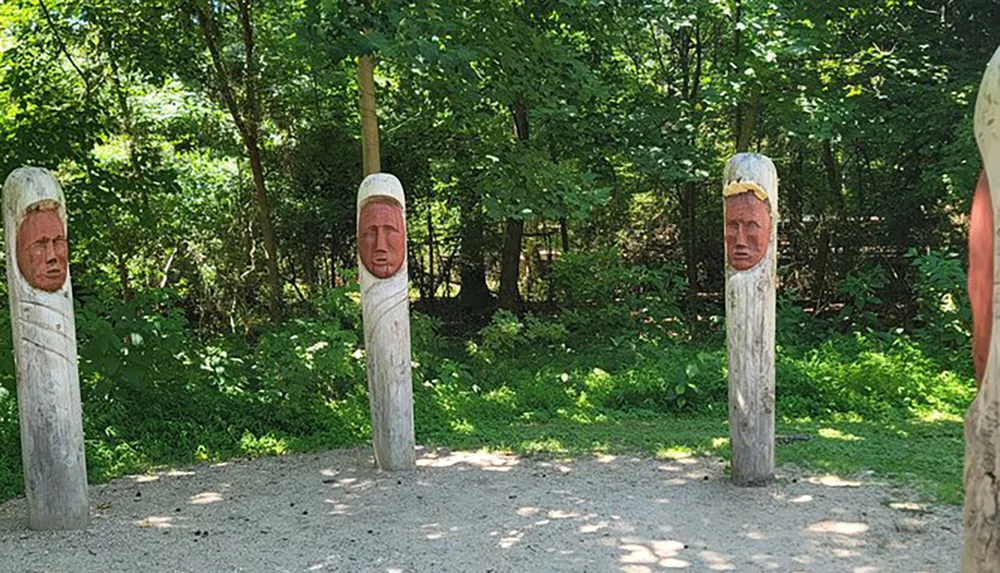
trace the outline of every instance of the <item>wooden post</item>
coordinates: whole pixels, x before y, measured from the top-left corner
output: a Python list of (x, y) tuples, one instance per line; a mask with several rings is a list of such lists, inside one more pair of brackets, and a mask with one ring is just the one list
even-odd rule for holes
[(374, 87), (375, 54), (367, 54), (358, 57), (358, 73), (359, 103), (362, 134), (362, 154), (363, 168), (365, 176), (381, 171), (376, 101)]
[(738, 486), (756, 486), (770, 484), (774, 475), (776, 254), (778, 210), (778, 180), (774, 164), (762, 154), (741, 153), (734, 156), (726, 166), (723, 191), (724, 201), (726, 256), (726, 312), (729, 394), (729, 412), (732, 480)]
[(37, 168), (20, 168), (10, 174), (3, 187), (3, 209), (9, 292), (25, 485), (30, 528), (38, 530), (86, 528), (89, 517), (89, 510), (71, 280), (68, 271), (67, 221), (63, 191), (48, 171)]
[[(1000, 523), (997, 512), (1000, 501), (1000, 449), (1000, 348), (1000, 336), (990, 336), (984, 374), (977, 396), (969, 408), (965, 422), (965, 437), (966, 441), (964, 483), (965, 487), (964, 518), (965, 532), (961, 566), (962, 573), (1000, 573)], [(990, 231), (995, 236), (998, 217), (997, 208), (1000, 204), (1000, 48), (989, 62), (980, 87), (975, 111), (974, 126), (975, 134), (984, 165), (991, 205)], [(991, 333), (1000, 332), (995, 301), (988, 317), (992, 322)], [(993, 241), (993, 269), (1000, 265), (999, 241)], [(1000, 293), (994, 271), (991, 289), (994, 302)], [(973, 270), (970, 265), (970, 291), (973, 284)]]
[(378, 467), (388, 470), (411, 469), (415, 464), (415, 448), (413, 414), (405, 209), (405, 199), (402, 187), (397, 178), (389, 174), (377, 173), (364, 178), (358, 193), (358, 236), (359, 270), (374, 453)]

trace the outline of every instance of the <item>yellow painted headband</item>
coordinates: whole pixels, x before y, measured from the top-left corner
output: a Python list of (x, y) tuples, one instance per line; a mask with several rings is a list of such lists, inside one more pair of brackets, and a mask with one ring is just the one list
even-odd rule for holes
[(727, 184), (724, 188), (722, 197), (726, 198), (747, 192), (753, 192), (758, 199), (765, 201), (768, 199), (768, 194), (761, 186), (754, 182), (750, 181), (734, 181)]

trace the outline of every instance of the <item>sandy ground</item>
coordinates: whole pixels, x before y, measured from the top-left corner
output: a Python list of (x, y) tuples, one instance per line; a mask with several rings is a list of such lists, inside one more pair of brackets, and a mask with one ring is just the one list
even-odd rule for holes
[(856, 481), (810, 476), (785, 467), (773, 487), (738, 489), (725, 478), (720, 460), (690, 458), (670, 461), (612, 456), (561, 461), (528, 459), (494, 454), (421, 450), (416, 471), (390, 474), (374, 471), (369, 450), (338, 451), (208, 465), (122, 479), (91, 488), (92, 521), (87, 531), (37, 533), (26, 529), (26, 508), (23, 498), (0, 505), (0, 572), (380, 572), (494, 572), (571, 571), (575, 572), (752, 571), (866, 573), (957, 571), (961, 535), (960, 507), (915, 505), (913, 494), (862, 478)]

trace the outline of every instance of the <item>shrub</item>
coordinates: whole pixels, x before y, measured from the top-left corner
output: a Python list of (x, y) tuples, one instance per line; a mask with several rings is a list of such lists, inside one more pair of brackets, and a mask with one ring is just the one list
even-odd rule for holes
[(638, 328), (668, 333), (676, 333), (683, 330), (682, 314), (678, 302), (687, 288), (678, 266), (662, 265), (658, 266), (630, 265), (623, 261), (614, 250), (605, 250), (570, 253), (553, 262), (552, 278), (560, 305), (560, 319), (570, 332), (613, 334)]
[(553, 320), (537, 317), (530, 314), (526, 315), (523, 320), (513, 313), (502, 309), (495, 312), (489, 324), (480, 331), (480, 344), (471, 344), (470, 349), (474, 355), (489, 362), (499, 358), (512, 357), (515, 353), (525, 351), (535, 351), (554, 347), (564, 343), (568, 335), (568, 330), (564, 325)]
[(921, 255), (911, 248), (907, 254), (916, 272), (913, 287), (917, 300), (918, 337), (932, 343), (936, 348), (964, 354), (968, 362), (971, 324), (971, 309), (968, 296), (965, 271), (957, 254), (934, 251)]

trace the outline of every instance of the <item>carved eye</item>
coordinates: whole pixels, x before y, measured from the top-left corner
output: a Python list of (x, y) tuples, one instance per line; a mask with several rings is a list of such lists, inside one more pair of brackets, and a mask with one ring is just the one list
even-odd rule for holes
[(761, 228), (760, 224), (755, 221), (751, 221), (747, 223), (747, 227), (752, 231), (757, 231)]

